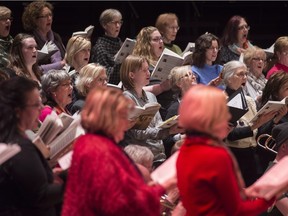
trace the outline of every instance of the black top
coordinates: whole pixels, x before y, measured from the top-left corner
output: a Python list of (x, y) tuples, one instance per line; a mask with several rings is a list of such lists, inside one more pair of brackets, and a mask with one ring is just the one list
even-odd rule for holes
[(52, 171), (47, 162), (35, 145), (29, 140), (18, 135), (17, 142), (21, 148), (20, 152), (0, 166), (0, 215), (10, 215), (48, 216), (52, 216), (56, 215), (56, 211), (54, 205), (61, 203), (64, 191), (64, 185), (53, 183), (54, 179)]

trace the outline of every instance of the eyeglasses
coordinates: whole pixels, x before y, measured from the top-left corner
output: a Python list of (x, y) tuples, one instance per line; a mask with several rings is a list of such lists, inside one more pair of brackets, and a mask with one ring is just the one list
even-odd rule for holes
[(166, 27), (170, 30), (174, 30), (178, 31), (180, 28), (179, 26), (168, 26)]
[(163, 42), (163, 37), (154, 37), (156, 38), (152, 38), (151, 41), (158, 43), (161, 41)]
[(181, 80), (183, 78), (197, 78), (197, 77), (194, 73), (190, 72), (188, 72), (183, 76), (178, 79)]
[(216, 51), (217, 52), (221, 49), (218, 47), (211, 47), (209, 48), (206, 49), (210, 51)]
[(24, 106), (27, 107), (38, 108), (38, 109), (43, 107), (43, 103), (42, 102), (38, 102), (34, 104), (28, 104)]
[(72, 86), (72, 83), (70, 82), (66, 82), (68, 83), (63, 83), (58, 86), (61, 86), (66, 88)]
[(250, 26), (246, 25), (243, 25), (241, 26), (238, 27), (239, 32), (240, 30), (244, 30), (245, 29), (250, 30)]
[(13, 21), (13, 17), (2, 17), (1, 19), (0, 17), (0, 21), (5, 21), (5, 22), (9, 20), (10, 20), (11, 23)]
[(241, 78), (247, 77), (248, 73), (248, 71), (244, 72), (241, 72), (237, 74), (234, 74), (237, 76)]
[(251, 59), (258, 62), (263, 61), (261, 62), (266, 62), (266, 59), (258, 58), (253, 58)]
[(97, 82), (102, 83), (107, 83), (108, 82), (108, 78), (106, 77), (104, 78), (100, 77), (96, 79)]
[(39, 16), (37, 17), (38, 19), (42, 18), (46, 18), (46, 19), (50, 17), (51, 17), (52, 19), (53, 15), (52, 13), (47, 13), (49, 14)]
[(119, 21), (112, 21), (108, 22), (111, 23), (115, 25), (122, 25), (123, 23), (123, 21), (121, 20)]

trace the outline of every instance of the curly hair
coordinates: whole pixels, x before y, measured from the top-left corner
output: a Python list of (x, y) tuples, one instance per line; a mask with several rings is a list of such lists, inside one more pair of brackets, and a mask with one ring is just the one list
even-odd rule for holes
[(203, 68), (205, 64), (206, 60), (206, 51), (211, 47), (212, 43), (212, 41), (217, 41), (219, 47), (219, 41), (218, 37), (210, 33), (206, 33), (197, 38), (197, 39), (195, 42), (195, 51), (194, 51), (192, 56), (193, 64), (194, 65), (200, 68)]
[(46, 7), (50, 9), (52, 13), (53, 9), (53, 7), (51, 3), (44, 1), (35, 1), (33, 2), (32, 2), (25, 7), (22, 17), (22, 21), (23, 27), (25, 30), (29, 32), (35, 30), (37, 27), (36, 22), (40, 15), (43, 9), (44, 8)]
[(155, 27), (153, 26), (149, 26), (141, 29), (137, 36), (136, 41), (136, 43), (132, 53), (132, 55), (141, 56), (145, 57), (148, 61), (150, 65), (156, 65), (158, 58), (154, 55), (152, 51), (151, 39), (151, 34), (156, 31), (158, 31), (159, 30)]

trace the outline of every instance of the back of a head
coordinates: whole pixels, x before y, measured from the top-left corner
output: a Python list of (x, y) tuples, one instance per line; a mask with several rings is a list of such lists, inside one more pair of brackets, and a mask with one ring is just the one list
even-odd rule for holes
[(282, 99), (279, 94), (282, 89), (287, 85), (288, 81), (288, 73), (281, 70), (280, 70), (271, 75), (271, 76), (268, 80), (263, 90), (262, 96), (261, 99), (261, 106), (262, 106), (269, 100), (279, 101), (282, 100)]
[(91, 89), (86, 98), (84, 107), (81, 112), (81, 123), (83, 127), (87, 132), (92, 133), (101, 132), (110, 137), (114, 137), (118, 130), (119, 126), (120, 118), (128, 118), (128, 112), (129, 108), (134, 106), (133, 101), (124, 96), (121, 90), (114, 88), (106, 88), (100, 87)]
[(137, 145), (133, 144), (130, 144), (124, 148), (124, 150), (134, 162), (145, 166), (145, 162), (150, 161), (151, 163), (152, 164), (154, 156), (152, 152), (148, 147), (144, 146)]
[(211, 86), (206, 86), (201, 84), (197, 84), (199, 85), (192, 86), (185, 94), (180, 104), (179, 111), (179, 121), (178, 123), (180, 127), (184, 128), (187, 132), (192, 131), (196, 131), (213, 135), (217, 136), (214, 131), (217, 123), (227, 119), (228, 112), (227, 103), (225, 95), (221, 90)]
[(288, 137), (288, 132), (287, 134), (288, 128), (288, 122), (287, 122), (276, 125), (272, 130), (271, 137), (275, 140), (276, 144), (275, 148), (273, 149), (276, 151), (278, 151), (282, 144), (287, 143)]

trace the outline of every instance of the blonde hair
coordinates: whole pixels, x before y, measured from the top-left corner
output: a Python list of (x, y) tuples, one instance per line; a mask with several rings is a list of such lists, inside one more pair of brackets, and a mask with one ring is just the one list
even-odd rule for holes
[(74, 36), (70, 38), (67, 44), (66, 49), (65, 59), (67, 63), (71, 66), (74, 66), (74, 58), (75, 54), (76, 54), (82, 50), (87, 49), (91, 50), (91, 42), (87, 39), (83, 37), (79, 36)]
[(288, 36), (281, 36), (283, 37), (279, 37), (275, 42), (274, 47), (274, 54), (276, 54), (276, 52), (282, 52), (282, 51), (287, 49), (288, 47)]
[(76, 78), (75, 85), (77, 89), (79, 94), (85, 97), (86, 97), (90, 89), (89, 90), (89, 86), (93, 81), (94, 79), (98, 78), (102, 71), (104, 71), (106, 74), (106, 69), (105, 67), (95, 63), (90, 63), (82, 68), (79, 73), (79, 76)]
[(168, 77), (171, 81), (171, 86), (172, 91), (177, 92), (181, 92), (181, 90), (178, 85), (177, 85), (182, 77), (186, 75), (188, 71), (191, 71), (191, 66), (189, 65), (185, 65), (183, 66), (177, 66), (171, 69), (170, 73)]
[(134, 102), (130, 99), (126, 97), (122, 94), (122, 91), (115, 88), (106, 88), (100, 87), (91, 89), (85, 101), (85, 104), (81, 112), (81, 124), (84, 129), (89, 133), (103, 132), (107, 136), (113, 138), (117, 141), (117, 136), (119, 133), (119, 129), (120, 119), (124, 117), (128, 119), (128, 114), (129, 108), (134, 106)]
[(11, 10), (8, 8), (4, 6), (0, 6), (0, 18), (8, 16), (12, 15), (11, 14)]
[(155, 27), (153, 26), (149, 26), (141, 29), (137, 36), (135, 46), (132, 53), (134, 55), (140, 56), (144, 56), (148, 61), (149, 65), (155, 65), (158, 59), (153, 52), (151, 42), (151, 34), (156, 31), (158, 31), (159, 30)]
[(222, 90), (219, 89), (212, 86), (206, 86), (202, 84), (197, 84), (199, 85), (192, 86), (186, 93), (181, 101), (179, 109), (179, 126), (185, 129), (187, 132), (192, 131), (197, 131), (209, 134), (213, 136), (217, 137), (217, 129), (218, 123), (228, 119), (229, 111), (227, 105), (226, 97)]
[(249, 67), (251, 65), (252, 59), (253, 59), (255, 55), (260, 54), (262, 56), (264, 56), (265, 61), (266, 59), (266, 55), (265, 51), (261, 48), (254, 46), (252, 47), (247, 48), (244, 52), (244, 59), (243, 59), (245, 64)]
[(120, 80), (122, 81), (123, 85), (127, 90), (134, 89), (135, 85), (134, 86), (134, 82), (129, 75), (130, 72), (134, 72), (133, 73), (139, 70), (142, 66), (142, 64), (146, 61), (148, 64), (148, 60), (144, 57), (132, 55), (128, 55), (122, 64), (120, 70)]

